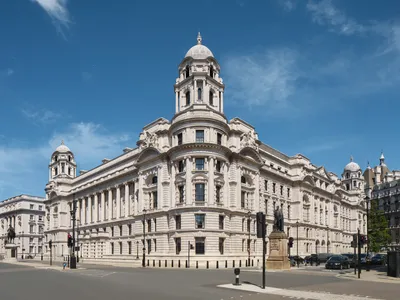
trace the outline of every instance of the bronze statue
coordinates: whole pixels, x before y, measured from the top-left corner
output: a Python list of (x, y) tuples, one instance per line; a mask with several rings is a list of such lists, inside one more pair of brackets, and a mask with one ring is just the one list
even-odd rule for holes
[(14, 243), (14, 240), (16, 236), (14, 228), (10, 225), (7, 231), (7, 243)]
[(274, 225), (273, 230), (276, 231), (284, 232), (284, 218), (282, 210), (278, 205), (275, 209), (274, 214)]

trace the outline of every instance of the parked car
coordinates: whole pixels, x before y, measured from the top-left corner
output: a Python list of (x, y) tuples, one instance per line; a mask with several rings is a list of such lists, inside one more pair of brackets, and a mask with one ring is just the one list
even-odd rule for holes
[(325, 265), (326, 269), (346, 269), (350, 268), (350, 263), (347, 257), (340, 255), (334, 255), (329, 258)]
[(356, 256), (355, 255), (350, 253), (345, 253), (347, 254), (342, 254), (342, 256), (344, 256), (348, 258), (349, 262), (349, 266), (352, 268), (354, 268), (357, 264), (356, 260)]
[(387, 258), (385, 254), (378, 254), (374, 255), (371, 259), (371, 261), (370, 261), (372, 265), (385, 265), (386, 263)]
[(293, 259), (296, 263), (299, 262), (299, 264), (303, 264), (304, 263), (304, 259), (302, 257), (298, 256), (290, 256), (290, 259)]

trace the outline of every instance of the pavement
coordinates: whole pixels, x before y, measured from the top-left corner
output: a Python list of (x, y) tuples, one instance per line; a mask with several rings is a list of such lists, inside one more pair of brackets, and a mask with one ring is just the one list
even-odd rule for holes
[[(134, 298), (138, 299), (167, 300), (179, 299), (242, 300), (259, 300), (263, 299), (280, 300), (289, 298), (325, 300), (339, 299), (344, 300), (376, 299), (385, 300), (397, 300), (400, 286), (391, 282), (380, 282), (374, 285), (365, 280), (354, 280), (344, 277), (352, 274), (326, 270), (322, 268), (302, 268), (279, 272), (268, 272), (266, 278), (266, 290), (261, 289), (261, 274), (258, 270), (250, 269), (242, 270), (240, 277), (241, 286), (233, 286), (234, 276), (232, 269), (209, 270), (191, 269), (137, 268), (98, 265), (80, 264), (76, 270), (62, 269), (62, 262), (58, 262), (51, 266), (35, 261), (25, 261), (14, 264), (0, 263), (0, 281), (1, 299), (12, 300), (27, 298), (31, 300), (52, 300), (56, 298), (60, 300), (70, 300), (72, 295), (77, 299), (92, 297), (100, 300), (112, 298), (112, 300)], [(372, 272), (362, 272), (362, 279), (371, 276)]]

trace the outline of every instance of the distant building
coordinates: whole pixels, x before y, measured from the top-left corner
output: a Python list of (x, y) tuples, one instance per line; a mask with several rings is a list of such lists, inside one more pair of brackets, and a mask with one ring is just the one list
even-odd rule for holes
[(364, 173), (364, 177), (366, 182), (366, 194), (370, 197), (371, 201), (377, 201), (379, 209), (383, 211), (388, 222), (388, 227), (392, 237), (392, 241), (389, 248), (400, 250), (400, 171), (396, 170), (390, 171), (385, 162), (385, 158), (382, 152), (379, 165), (372, 168), (368, 165), (368, 166)]
[(81, 255), (87, 261), (131, 262), (142, 257), (143, 246), (150, 266), (164, 262), (184, 265), (190, 250), (193, 265), (206, 266), (208, 261), (212, 267), (226, 262), (244, 265), (249, 256), (254, 263), (262, 257), (262, 241), (256, 238), (256, 225), (255, 214), (260, 211), (266, 212), (267, 234), (272, 232), (274, 207), (281, 207), (285, 217), (285, 231), (296, 240), (291, 253), (297, 253), (297, 226), (299, 254), (303, 256), (315, 253), (336, 253), (351, 252), (350, 243), (358, 227), (365, 231), (364, 184), (360, 167), (352, 160), (345, 168), (341, 179), (321, 166), (317, 167), (301, 154), (288, 156), (260, 141), (254, 127), (239, 118), (228, 120), (224, 112), (224, 83), (220, 76), (221, 68), (211, 51), (202, 44), (202, 38), (198, 35), (198, 43), (189, 50), (179, 65), (174, 87), (175, 93), (175, 114), (171, 121), (160, 118), (145, 126), (135, 148), (125, 148), (120, 156), (113, 159), (106, 159), (96, 168), (76, 174), (76, 156), (63, 142), (51, 156), (49, 167), (49, 181), (46, 187), (46, 207), (47, 215), (45, 232), (48, 240), (52, 239), (57, 257), (69, 254), (67, 247), (67, 235), (72, 232), (71, 214), (73, 201), (77, 201), (78, 236)]
[(10, 225), (15, 229), (16, 237), (14, 241), (18, 246), (18, 257), (20, 258), (24, 255), (30, 255), (34, 257), (43, 253), (45, 249), (44, 240), (45, 209), (44, 198), (40, 197), (25, 195), (19, 195), (0, 202), (0, 254), (4, 254), (5, 250), (4, 245), (7, 238), (7, 231)]

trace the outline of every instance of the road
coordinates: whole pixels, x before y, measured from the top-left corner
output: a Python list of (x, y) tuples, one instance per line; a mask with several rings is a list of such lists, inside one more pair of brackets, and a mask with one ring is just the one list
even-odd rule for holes
[[(61, 300), (92, 298), (99, 300), (111, 299), (115, 300), (132, 298), (139, 299), (165, 300), (186, 299), (202, 299), (219, 300), (224, 299), (259, 300), (263, 299), (276, 300), (283, 300), (283, 296), (261, 294), (218, 288), (217, 285), (233, 282), (234, 278), (232, 270), (206, 270), (135, 268), (123, 268), (103, 266), (85, 266), (85, 269), (61, 271), (57, 270), (50, 270), (0, 263), (0, 281), (1, 299), (14, 300), (28, 298), (32, 300)], [(330, 272), (322, 272), (309, 274), (298, 271), (291, 272), (267, 272), (267, 286), (285, 289), (292, 289), (300, 291), (314, 291), (344, 295), (357, 295), (387, 300), (398, 299), (399, 284), (364, 282), (337, 278)], [(261, 273), (249, 271), (241, 271), (241, 281), (260, 285)]]

